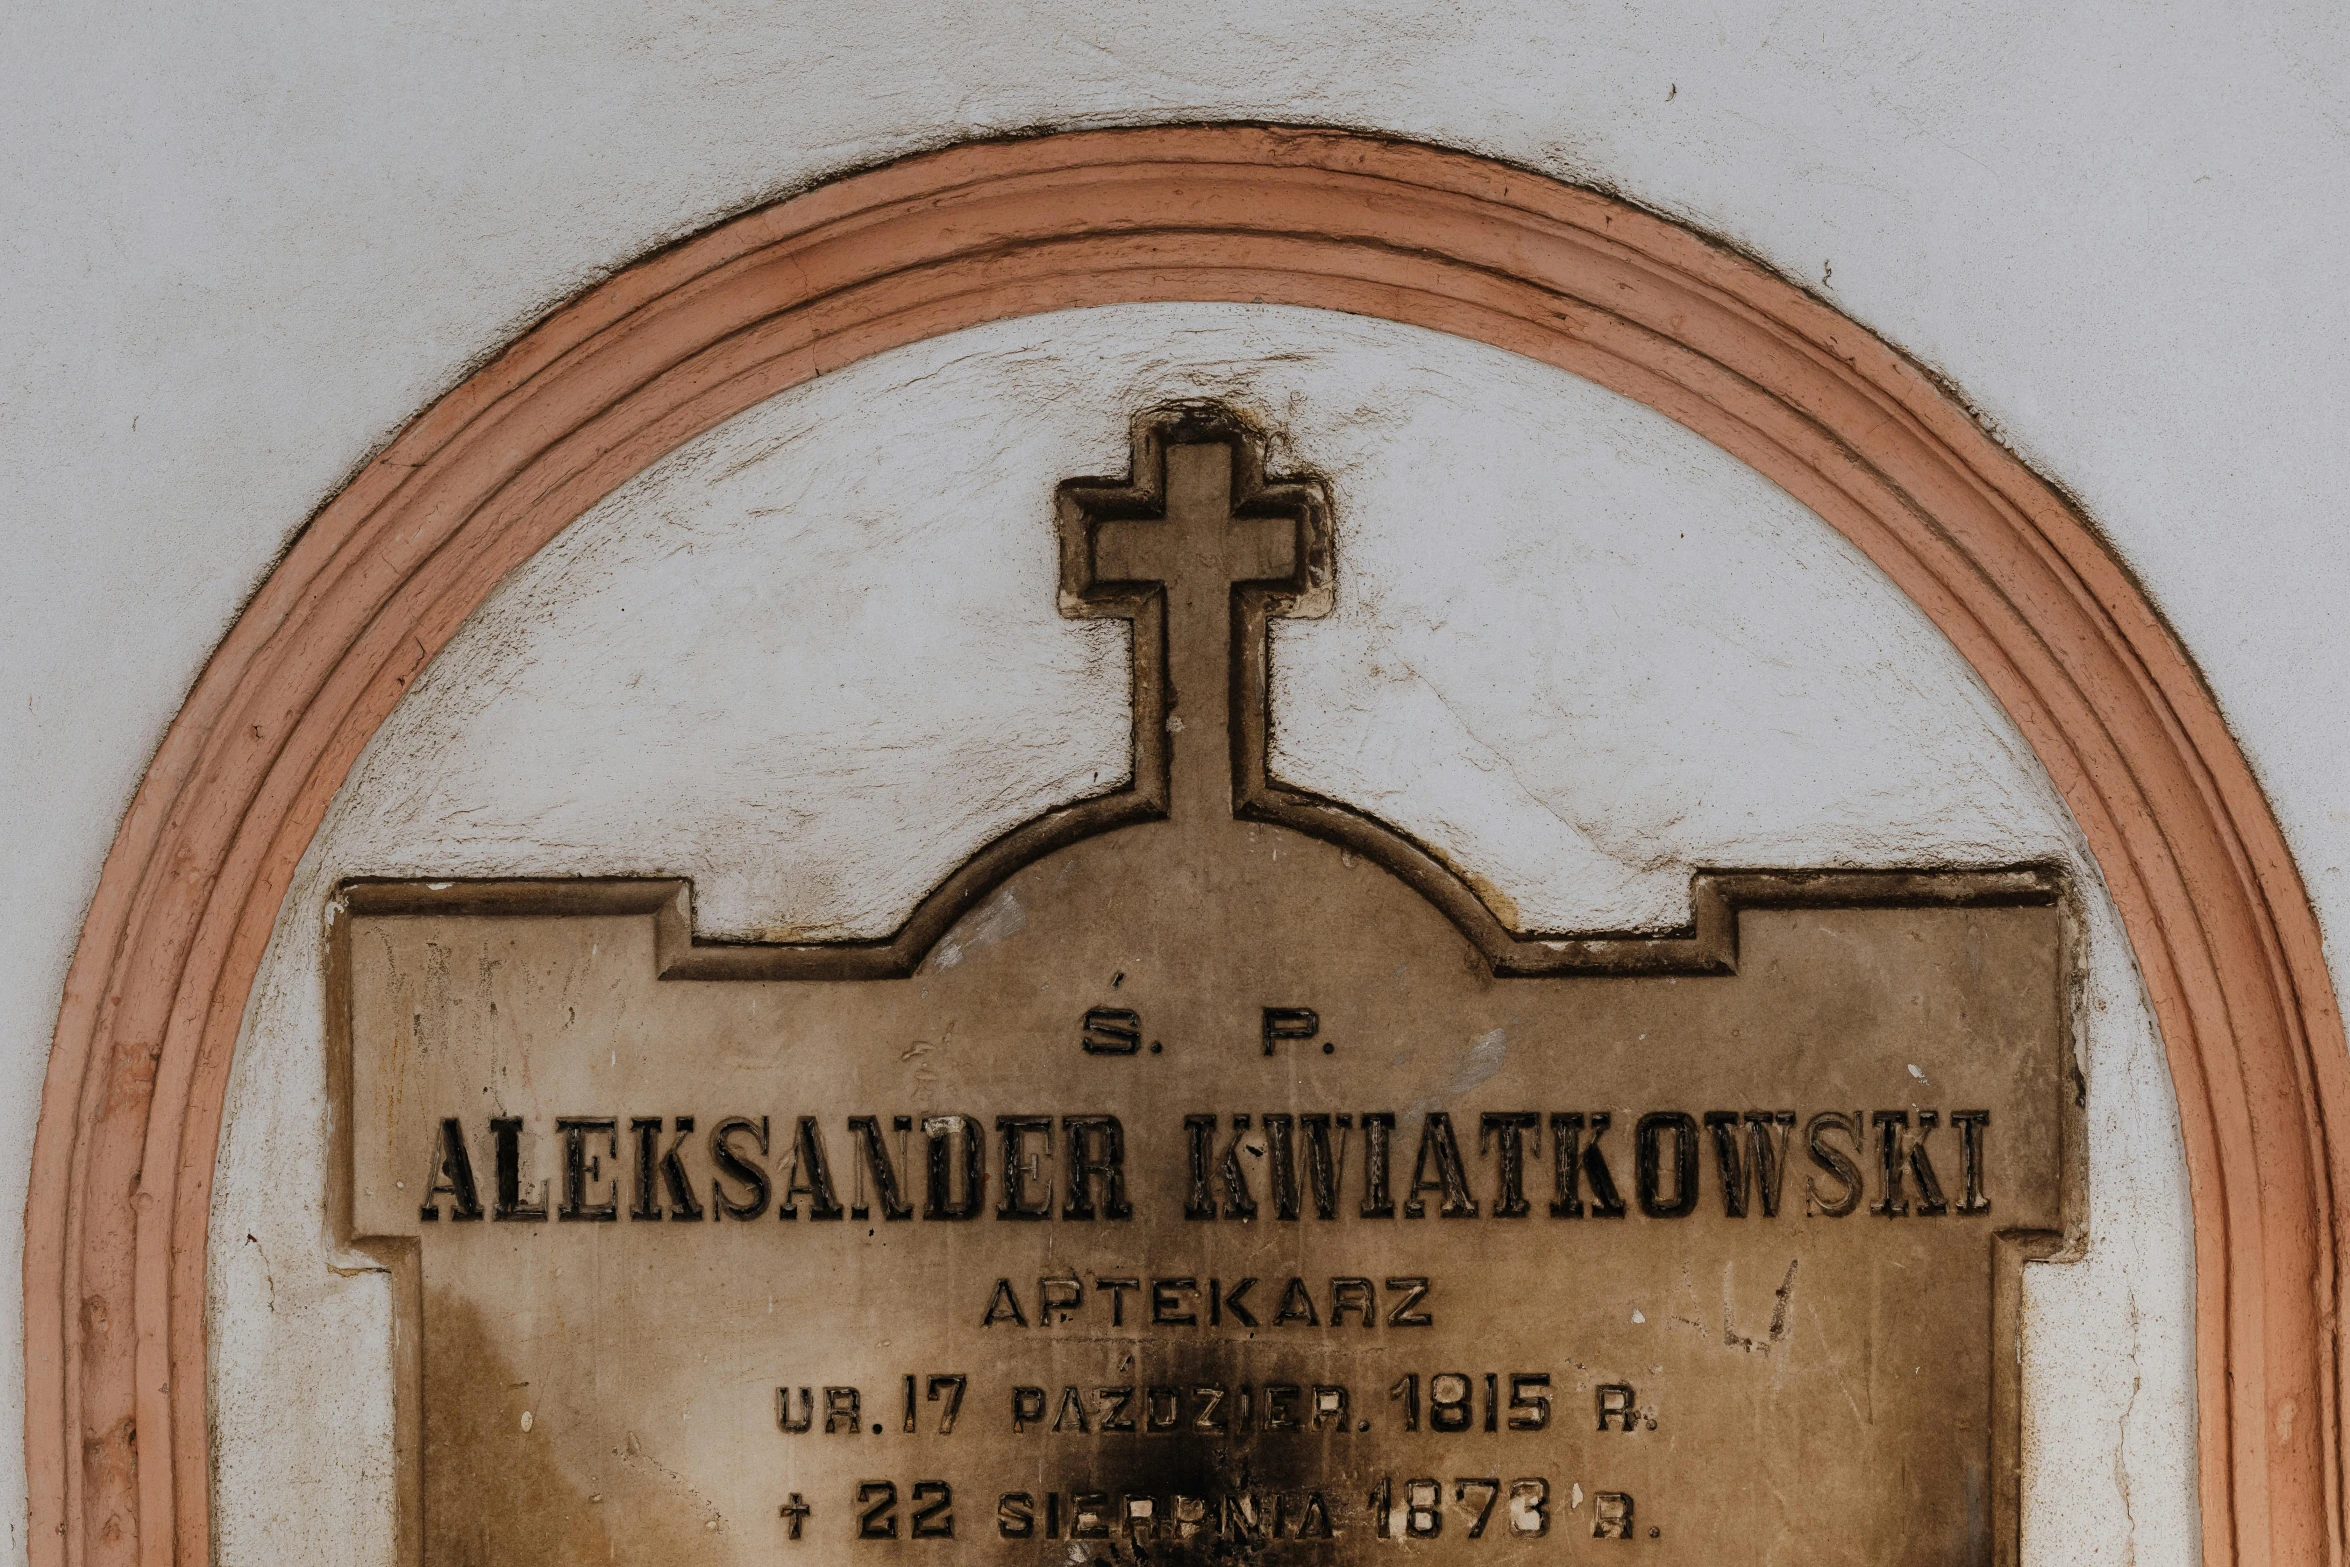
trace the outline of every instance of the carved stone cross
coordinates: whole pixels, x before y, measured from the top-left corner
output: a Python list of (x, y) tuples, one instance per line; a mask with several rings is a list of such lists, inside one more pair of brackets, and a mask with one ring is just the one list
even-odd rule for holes
[(1333, 574), (1328, 500), (1319, 482), (1294, 479), (1268, 482), (1260, 469), (1262, 445), (1220, 409), (1186, 407), (1145, 419), (1138, 427), (1132, 480), (1122, 486), (1081, 479), (1060, 487), (1065, 607), (1073, 613), (1131, 618), (1135, 624), (1138, 785), (1148, 789), (1152, 739), (1138, 729), (1149, 707), (1160, 706), (1171, 771), (1166, 808), (1182, 822), (1230, 822), (1240, 792), (1263, 780), (1265, 622), (1274, 615), (1319, 616), (1330, 604)]
[(1233, 602), (1239, 591), (1288, 587), (1319, 541), (1307, 538), (1308, 507), (1270, 515), (1260, 497), (1256, 515), (1234, 513), (1234, 447), (1219, 441), (1172, 444), (1165, 449), (1164, 513), (1157, 519), (1107, 518), (1089, 523), (1097, 584), (1157, 586), (1163, 594), (1173, 776), (1171, 810), (1179, 818), (1196, 815), (1229, 817), (1232, 809), (1230, 715), (1235, 702), (1232, 673), (1239, 663)]

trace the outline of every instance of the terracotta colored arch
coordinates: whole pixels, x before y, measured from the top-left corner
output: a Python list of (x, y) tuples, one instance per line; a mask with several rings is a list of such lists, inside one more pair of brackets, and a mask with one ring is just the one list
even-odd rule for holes
[(294, 868), (349, 767), (411, 680), (502, 576), (618, 484), (690, 437), (777, 391), (873, 352), (986, 321), (1062, 307), (1145, 301), (1263, 301), (1343, 310), (1448, 331), (1564, 367), (1661, 410), (1760, 470), (1848, 535), (1945, 630), (2022, 727), (2083, 827), (2126, 924), (2164, 1034), (2185, 1132), (2196, 1230), (2200, 1487), (2207, 1563), (2342, 1563), (2341, 1244), (2350, 1172), (2350, 1060), (2313, 913), (2269, 808), (2186, 655), (2087, 524), (1897, 352), (1815, 299), (1685, 230), (1607, 198), (1473, 157), (1339, 133), (1227, 126), (1084, 133), (963, 147), (850, 178), (732, 221), (612, 278), (542, 324), (418, 419), (301, 536), (213, 656), (160, 749), (107, 860), (68, 980), (35, 1142), (25, 1261), (31, 1552), (41, 1567), (199, 1567), (210, 1555), (204, 1305), (208, 1205), (225, 1084), (248, 993)]

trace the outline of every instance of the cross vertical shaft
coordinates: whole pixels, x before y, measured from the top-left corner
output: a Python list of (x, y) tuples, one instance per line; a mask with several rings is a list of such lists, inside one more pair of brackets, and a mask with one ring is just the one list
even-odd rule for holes
[(1233, 617), (1236, 585), (1287, 579), (1297, 570), (1297, 526), (1292, 518), (1234, 516), (1233, 448), (1222, 440), (1167, 445), (1161, 518), (1107, 520), (1095, 525), (1094, 562), (1099, 579), (1162, 585), (1169, 686), (1170, 812), (1178, 821), (1231, 816), (1233, 808), (1233, 693), (1237, 653)]

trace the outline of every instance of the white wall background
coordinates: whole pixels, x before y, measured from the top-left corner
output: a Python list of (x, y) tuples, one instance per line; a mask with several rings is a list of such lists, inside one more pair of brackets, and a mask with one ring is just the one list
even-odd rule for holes
[[(674, 0), (112, 7), (20, 0), (0, 27), (0, 519), (0, 812), (15, 886), (0, 921), (0, 1124), (19, 1156), (0, 1165), (0, 1340), (17, 1336), (14, 1224), (57, 990), (98, 864), (145, 760), (210, 648), (290, 534), (365, 453), (541, 309), (651, 245), (827, 173), (964, 136), (1051, 124), (1242, 116), (1368, 126), (1493, 153), (1618, 190), (1744, 245), (1949, 376), (2024, 454), (2083, 499), (2195, 650), (2271, 793), (2337, 945), (2350, 920), (2350, 743), (2335, 722), (2350, 675), (2335, 603), (2350, 571), (2337, 471), (2350, 405), (2341, 263), (2350, 223), (2350, 18), (2329, 0), (2236, 7), (2167, 0), (2131, 5), (1622, 4), (1252, 3), (784, 6)], [(22, 1550), (17, 1363), (0, 1356), (0, 1525)]]

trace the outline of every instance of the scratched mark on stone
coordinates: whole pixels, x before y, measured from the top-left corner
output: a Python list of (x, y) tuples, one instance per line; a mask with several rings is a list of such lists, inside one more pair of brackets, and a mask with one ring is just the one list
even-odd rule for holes
[(932, 959), (932, 967), (942, 970), (954, 967), (968, 955), (1003, 942), (1027, 928), (1028, 918), (1014, 891), (1008, 888), (986, 905), (961, 928), (940, 942)]

